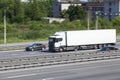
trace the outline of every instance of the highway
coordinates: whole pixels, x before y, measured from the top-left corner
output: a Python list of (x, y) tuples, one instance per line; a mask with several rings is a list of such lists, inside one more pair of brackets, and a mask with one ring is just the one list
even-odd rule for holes
[[(4, 71), (0, 71), (0, 80), (120, 80), (120, 59), (112, 59), (108, 60), (102, 60), (86, 62), (76, 63), (67, 64), (53, 65), (37, 67), (21, 69), (12, 70)], [(22, 57), (37, 56), (49, 54), (51, 55), (58, 54), (75, 53), (93, 52), (97, 50), (90, 50), (74, 51), (66, 52), (58, 53), (60, 52), (54, 53), (53, 53), (45, 51), (28, 51), (28, 52), (23, 50), (19, 50), (17, 51), (1, 51), (0, 54), (0, 59), (15, 58)], [(120, 47), (120, 44), (117, 44), (116, 47)]]
[(15, 51), (1, 51), (0, 54), (0, 59), (9, 59), (13, 58), (26, 57), (36, 56), (45, 55), (49, 55), (60, 54), (71, 53), (79, 53), (82, 52), (80, 53), (89, 52), (94, 52), (97, 50), (85, 50), (77, 51), (75, 52), (75, 51), (61, 52), (48, 52), (48, 50), (44, 51), (28, 51), (22, 50), (19, 50)]
[[(52, 55), (56, 54), (60, 54), (71, 53), (78, 53), (82, 52), (80, 53), (89, 52), (94, 52), (97, 50), (85, 50), (75, 51), (77, 52), (73, 51), (63, 52), (62, 53), (58, 52), (54, 53), (46, 51), (48, 50), (44, 51), (30, 51), (20, 50), (16, 50), (14, 51), (0, 51), (0, 59), (8, 59), (22, 57), (26, 57), (37, 56), (51, 54)], [(115, 47), (120, 48), (120, 43), (117, 43)]]
[(96, 61), (88, 62), (78, 63), (66, 64), (56, 65), (41, 67), (32, 68), (24, 69), (15, 70), (5, 71), (1, 71), (0, 74), (0, 80), (120, 80), (120, 59), (113, 59), (111, 60), (106, 60)]

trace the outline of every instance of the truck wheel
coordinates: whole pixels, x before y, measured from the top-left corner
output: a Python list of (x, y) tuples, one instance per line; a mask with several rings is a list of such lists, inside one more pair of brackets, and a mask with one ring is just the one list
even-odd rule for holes
[(59, 52), (63, 52), (64, 51), (63, 48), (59, 48)]

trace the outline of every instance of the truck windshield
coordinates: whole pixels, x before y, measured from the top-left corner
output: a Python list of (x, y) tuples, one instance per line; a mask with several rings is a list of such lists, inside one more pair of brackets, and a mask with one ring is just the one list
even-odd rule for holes
[(57, 42), (62, 41), (62, 38), (49, 38), (49, 42)]

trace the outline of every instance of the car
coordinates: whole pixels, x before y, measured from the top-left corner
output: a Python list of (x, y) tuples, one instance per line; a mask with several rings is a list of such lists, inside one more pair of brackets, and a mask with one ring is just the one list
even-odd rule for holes
[(43, 44), (39, 43), (33, 43), (33, 44), (26, 47), (25, 50), (28, 51), (35, 51), (39, 50), (43, 50), (47, 47)]
[(105, 46), (107, 47), (102, 47), (101, 49), (96, 51), (97, 52), (107, 51), (118, 50), (118, 48), (109, 46)]

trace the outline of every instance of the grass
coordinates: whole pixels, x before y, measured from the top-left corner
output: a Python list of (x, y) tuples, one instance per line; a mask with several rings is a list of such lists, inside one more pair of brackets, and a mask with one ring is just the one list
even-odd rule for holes
[[(27, 40), (26, 38), (26, 40), (22, 39), (11, 38), (7, 39), (6, 43), (7, 42), (8, 43), (13, 43), (26, 42), (36, 42), (43, 41), (47, 41), (49, 39), (47, 38), (43, 38), (35, 39), (31, 39)], [(1, 39), (0, 42), (0, 44), (3, 44), (4, 42), (5, 41)]]
[[(7, 38), (7, 43), (13, 43), (26, 42), (34, 42), (47, 41), (49, 39), (47, 38), (42, 38), (41, 40), (41, 38), (33, 40), (34, 39), (25, 40), (21, 39), (9, 38), (8, 40)], [(24, 49), (26, 45), (22, 44), (24, 45), (16, 46), (6, 47), (8, 46), (2, 47), (1, 46), (0, 51), (6, 51), (13, 50), (17, 50)], [(4, 42), (1, 38), (0, 43), (1, 44), (5, 43)]]

